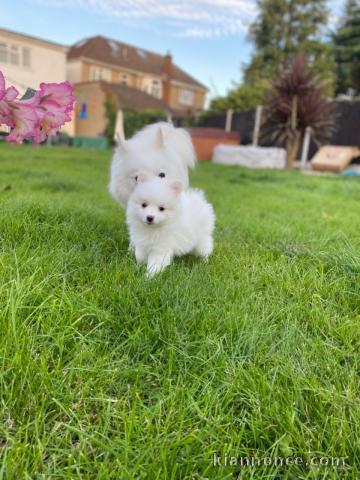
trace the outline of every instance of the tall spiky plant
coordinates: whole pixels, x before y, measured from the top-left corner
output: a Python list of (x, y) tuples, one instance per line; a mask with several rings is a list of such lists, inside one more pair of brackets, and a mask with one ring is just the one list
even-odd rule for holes
[(301, 143), (302, 138), (307, 127), (311, 129), (312, 139), (318, 144), (328, 140), (333, 130), (334, 120), (334, 105), (326, 97), (326, 85), (318, 80), (313, 70), (306, 65), (305, 58), (301, 55), (296, 55), (293, 59), (289, 68), (285, 68), (284, 70), (273, 83), (273, 88), (267, 99), (265, 107), (264, 124), (262, 131), (262, 136), (285, 146), (287, 155), (287, 167), (292, 168)]

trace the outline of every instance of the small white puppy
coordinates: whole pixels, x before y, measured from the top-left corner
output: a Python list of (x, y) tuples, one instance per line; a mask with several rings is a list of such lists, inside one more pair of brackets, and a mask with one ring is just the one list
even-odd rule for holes
[(109, 190), (115, 200), (125, 207), (130, 196), (136, 185), (137, 176), (142, 172), (150, 176), (158, 176), (169, 179), (180, 179), (186, 189), (188, 186), (188, 168), (195, 167), (196, 157), (190, 136), (184, 129), (176, 128), (171, 123), (160, 122), (148, 126), (134, 135), (130, 140), (120, 140), (112, 162)]
[(146, 262), (148, 275), (152, 276), (166, 268), (172, 261), (173, 257), (191, 253), (207, 259), (213, 249), (213, 240), (212, 236), (215, 222), (215, 215), (212, 205), (207, 202), (202, 191), (192, 189), (184, 190), (181, 182), (177, 180), (166, 180), (156, 177), (148, 178), (140, 173), (136, 187), (129, 199), (127, 210), (127, 223), (130, 235), (130, 242), (134, 246), (136, 259), (138, 263)]

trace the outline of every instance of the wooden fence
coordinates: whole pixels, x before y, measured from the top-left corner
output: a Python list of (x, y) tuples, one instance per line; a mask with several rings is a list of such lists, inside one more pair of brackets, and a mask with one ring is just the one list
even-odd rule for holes
[[(360, 100), (354, 101), (336, 101), (336, 119), (334, 132), (331, 139), (328, 143), (334, 145), (355, 146), (360, 147)], [(240, 132), (241, 144), (245, 145), (252, 143), (252, 137), (254, 128), (255, 116), (255, 111), (247, 111), (243, 112), (234, 112), (232, 119), (231, 131)], [(206, 127), (221, 128), (225, 128), (226, 120), (226, 113), (222, 114), (212, 115), (203, 117), (202, 126)], [(309, 157), (312, 157), (318, 148), (312, 141), (310, 144)], [(261, 137), (261, 130), (259, 145), (264, 146), (275, 146), (274, 142), (264, 141)]]

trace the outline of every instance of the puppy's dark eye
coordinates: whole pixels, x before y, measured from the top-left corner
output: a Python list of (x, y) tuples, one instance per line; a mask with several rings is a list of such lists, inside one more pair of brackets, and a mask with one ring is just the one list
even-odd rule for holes
[(165, 208), (160, 206), (159, 209), (159, 211), (163, 212), (165, 209)]
[(142, 203), (141, 207), (142, 205), (142, 208), (146, 208), (147, 206), (147, 204), (146, 203)]
[(158, 177), (159, 176), (161, 178), (165, 178), (165, 174), (166, 173), (163, 172), (159, 173)]

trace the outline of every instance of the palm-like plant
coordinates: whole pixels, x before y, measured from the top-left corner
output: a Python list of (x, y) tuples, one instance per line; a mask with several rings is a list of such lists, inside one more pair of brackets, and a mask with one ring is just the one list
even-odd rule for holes
[(313, 140), (319, 145), (329, 139), (333, 130), (334, 122), (334, 104), (326, 98), (326, 85), (318, 80), (315, 74), (307, 65), (303, 56), (298, 55), (293, 58), (290, 68), (286, 68), (273, 83), (273, 88), (266, 101), (262, 136), (278, 143), (286, 146), (288, 168), (292, 167), (301, 143), (302, 138), (306, 128), (310, 127)]

